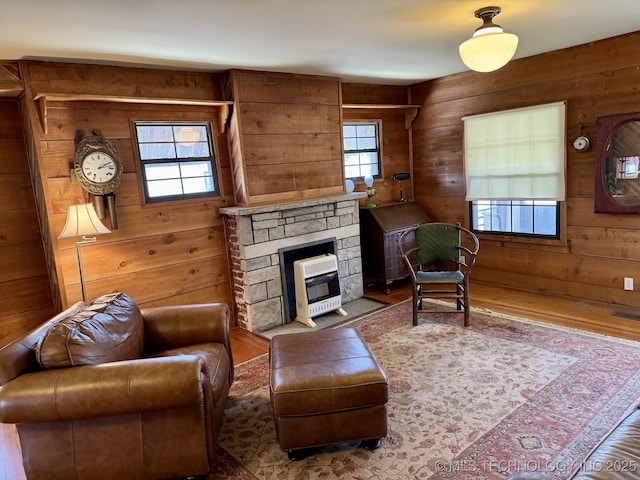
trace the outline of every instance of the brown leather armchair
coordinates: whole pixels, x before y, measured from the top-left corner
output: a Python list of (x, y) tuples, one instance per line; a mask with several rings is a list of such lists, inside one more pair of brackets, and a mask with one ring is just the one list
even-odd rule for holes
[(0, 350), (0, 422), (17, 424), (26, 475), (29, 480), (78, 479), (161, 479), (208, 475), (214, 467), (216, 441), (225, 403), (233, 378), (233, 364), (230, 342), (229, 309), (223, 303), (149, 308), (141, 310), (144, 328), (144, 354), (140, 358), (64, 368), (42, 369), (34, 352), (39, 341), (54, 324), (85, 309), (86, 304), (79, 302), (31, 332)]

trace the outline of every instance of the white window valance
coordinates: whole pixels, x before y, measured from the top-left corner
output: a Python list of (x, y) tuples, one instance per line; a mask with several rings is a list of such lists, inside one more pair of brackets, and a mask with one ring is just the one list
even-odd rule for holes
[(464, 117), (464, 163), (466, 186), (466, 200), (550, 200), (561, 201), (565, 200), (566, 129), (565, 112), (565, 101), (548, 104), (492, 113)]

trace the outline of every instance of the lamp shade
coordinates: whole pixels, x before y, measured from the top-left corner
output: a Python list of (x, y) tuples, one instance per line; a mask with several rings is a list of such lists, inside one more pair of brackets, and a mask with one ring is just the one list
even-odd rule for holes
[(518, 38), (516, 35), (502, 32), (495, 32), (474, 36), (460, 45), (459, 50), (461, 58), (465, 65), (474, 71), (483, 72), (489, 72), (497, 70), (507, 64), (513, 57), (516, 51), (518, 43)]
[(92, 236), (111, 233), (111, 231), (104, 226), (97, 215), (94, 206), (90, 203), (85, 204), (71, 205), (68, 208), (67, 217), (65, 225), (62, 231), (58, 237), (60, 239), (84, 236)]
[(491, 6), (476, 10), (475, 16), (483, 20), (483, 25), (476, 29), (471, 39), (464, 42), (459, 46), (460, 57), (466, 66), (475, 71), (482, 72), (489, 72), (497, 70), (505, 65), (514, 57), (518, 44), (518, 37), (513, 34), (505, 33), (500, 25), (494, 24), (492, 19), (501, 12), (500, 7)]
[(364, 178), (364, 182), (366, 186), (367, 187), (369, 188), (373, 186), (374, 180), (373, 176), (371, 175), (366, 175)]

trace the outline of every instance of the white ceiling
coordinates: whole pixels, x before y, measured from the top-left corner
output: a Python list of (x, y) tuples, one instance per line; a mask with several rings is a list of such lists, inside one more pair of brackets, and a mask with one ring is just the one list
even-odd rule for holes
[(458, 47), (482, 22), (474, 16), (474, 10), (489, 5), (499, 5), (503, 12), (493, 20), (508, 32), (520, 36), (515, 59), (640, 30), (640, 0), (442, 0), (0, 0), (0, 60), (49, 59), (215, 71), (237, 68), (337, 76), (348, 82), (406, 85), (467, 70), (458, 55)]

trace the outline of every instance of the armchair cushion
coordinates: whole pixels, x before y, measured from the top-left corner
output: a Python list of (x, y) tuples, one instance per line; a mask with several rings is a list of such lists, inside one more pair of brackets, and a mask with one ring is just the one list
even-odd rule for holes
[(123, 292), (100, 296), (78, 312), (62, 319), (50, 327), (37, 343), (35, 351), (37, 361), (45, 369), (98, 364), (109, 362), (138, 358), (143, 354), (144, 326), (140, 310), (133, 300)]

